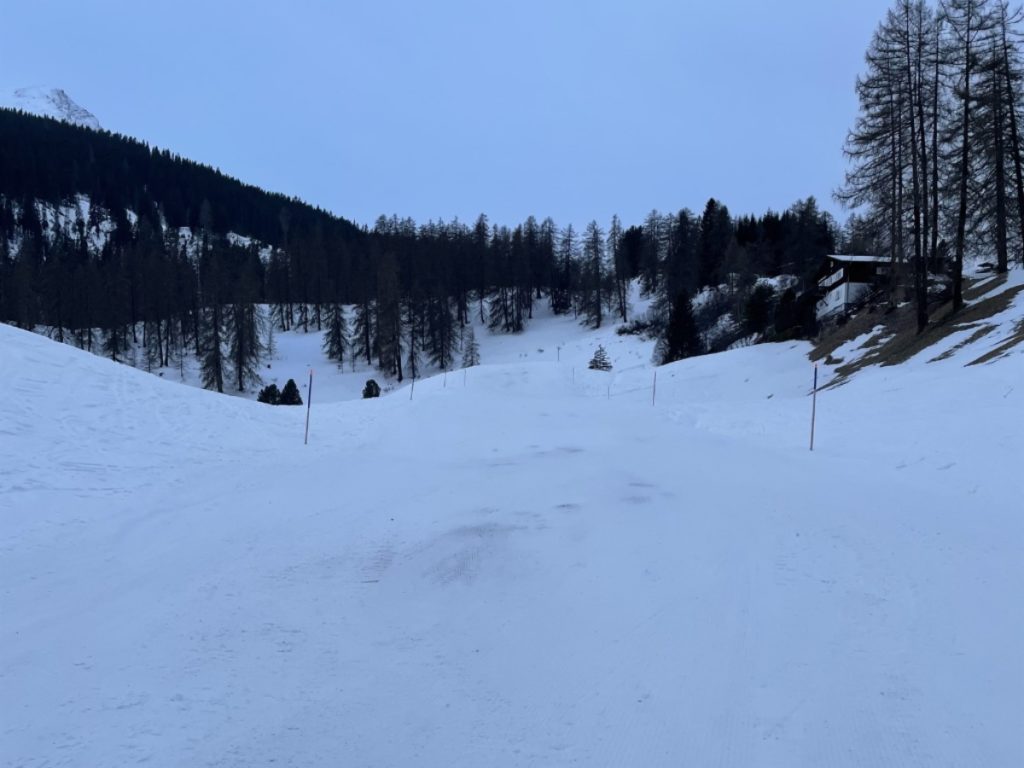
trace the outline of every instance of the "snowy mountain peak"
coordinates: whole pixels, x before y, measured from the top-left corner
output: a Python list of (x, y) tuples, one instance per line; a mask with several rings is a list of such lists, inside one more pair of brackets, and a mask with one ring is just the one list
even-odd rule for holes
[(98, 131), (102, 126), (93, 114), (72, 100), (63, 89), (42, 87), (17, 88), (12, 92), (0, 92), (0, 107), (16, 109), (41, 116), (53, 118)]

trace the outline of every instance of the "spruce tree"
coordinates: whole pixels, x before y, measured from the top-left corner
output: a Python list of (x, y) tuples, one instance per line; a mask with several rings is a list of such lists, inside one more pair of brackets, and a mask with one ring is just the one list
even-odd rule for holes
[(303, 404), (298, 388), (294, 380), (289, 378), (281, 392), (278, 404), (283, 405), (297, 405), (299, 406)]
[(257, 399), (258, 402), (267, 404), (276, 405), (280, 403), (281, 394), (276, 384), (271, 383), (262, 389), (259, 393)]
[(260, 382), (259, 368), (262, 352), (261, 330), (264, 323), (258, 307), (250, 303), (232, 304), (228, 315), (227, 334), (230, 361), (233, 368), (236, 388), (239, 392), (243, 392), (250, 386), (254, 386)]
[(659, 364), (666, 364), (692, 356), (701, 354), (702, 348), (690, 298), (683, 292), (677, 295), (671, 310), (666, 335), (659, 342), (656, 354)]
[(698, 283), (700, 287), (717, 286), (722, 279), (721, 268), (726, 251), (733, 236), (733, 224), (727, 208), (713, 198), (708, 200), (702, 216), (697, 246)]
[(603, 346), (599, 345), (592, 358), (588, 364), (588, 368), (592, 370), (606, 371), (611, 371), (613, 366)]
[(367, 364), (372, 366), (373, 362), (372, 356), (376, 345), (376, 312), (374, 303), (368, 299), (357, 304), (355, 308), (353, 336), (353, 358), (365, 357)]
[(213, 304), (206, 312), (206, 320), (203, 326), (201, 345), (202, 351), (201, 366), (202, 382), (204, 387), (208, 389), (214, 389), (222, 394), (224, 390), (224, 360), (223, 347), (224, 323), (221, 308), (218, 304)]
[(339, 303), (331, 303), (326, 306), (327, 331), (324, 338), (323, 349), (328, 359), (337, 362), (339, 369), (343, 366), (346, 352), (349, 348), (348, 324), (343, 306)]
[(455, 322), (451, 305), (447, 297), (439, 294), (430, 301), (427, 310), (427, 329), (426, 348), (430, 363), (443, 370), (450, 370), (453, 366), (453, 355), (456, 341)]

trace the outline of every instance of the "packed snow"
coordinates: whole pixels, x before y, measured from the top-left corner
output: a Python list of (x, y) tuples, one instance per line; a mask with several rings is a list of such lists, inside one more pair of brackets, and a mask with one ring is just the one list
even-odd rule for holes
[(16, 109), (43, 117), (48, 117), (95, 130), (100, 130), (101, 126), (97, 118), (89, 111), (72, 100), (63, 89), (52, 87), (25, 87), (7, 91), (0, 91), (0, 108)]
[[(520, 336), (491, 336), (479, 328), (483, 365), (422, 379), (375, 400), (353, 400), (369, 371), (328, 376), (316, 334), (281, 334), (274, 375), (296, 377), (317, 366), (309, 443), (303, 444), (306, 408), (273, 407), (188, 387), (1, 325), (0, 366), (8, 386), (0, 405), (0, 722), (3, 765), (27, 767), (120, 765), (299, 766), (977, 766), (1013, 768), (1024, 764), (1024, 601), (1024, 529), (1021, 476), (1024, 355), (1018, 350), (988, 365), (965, 367), (966, 354), (863, 371), (842, 386), (818, 393), (816, 447), (809, 452), (812, 368), (805, 342), (756, 346), (661, 367), (650, 367), (650, 342), (580, 329), (571, 319), (542, 317)], [(616, 365), (610, 374), (585, 368), (599, 342)]]

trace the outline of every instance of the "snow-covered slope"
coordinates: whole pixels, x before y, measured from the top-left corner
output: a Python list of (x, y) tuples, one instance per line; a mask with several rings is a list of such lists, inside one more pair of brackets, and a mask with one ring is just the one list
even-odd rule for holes
[(819, 394), (817, 450), (807, 451), (810, 371), (805, 344), (763, 345), (659, 368), (654, 405), (651, 373), (628, 340), (610, 349), (614, 373), (589, 372), (566, 351), (590, 352), (590, 337), (566, 334), (559, 354), (529, 335), (500, 338), (509, 349), (484, 348), (484, 365), (375, 400), (314, 404), (309, 446), (303, 446), (304, 409), (267, 406), (184, 387), (12, 328), (0, 325), (0, 365), (7, 387), (0, 409), (0, 707), (5, 765), (436, 766), (977, 766), (1014, 768), (1024, 763), (1019, 724), (1024, 705), (1021, 477), (1024, 354), (966, 369), (954, 358), (863, 372), (844, 386)]
[(46, 117), (50, 117), (84, 127), (99, 130), (101, 126), (97, 118), (90, 112), (72, 100), (63, 89), (50, 87), (27, 87), (14, 89), (13, 91), (0, 91), (0, 107), (15, 109)]

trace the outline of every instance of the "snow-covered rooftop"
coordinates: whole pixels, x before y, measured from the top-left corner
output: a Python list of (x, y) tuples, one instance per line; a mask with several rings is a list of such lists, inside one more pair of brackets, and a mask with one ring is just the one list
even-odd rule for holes
[(854, 263), (890, 262), (890, 257), (878, 255), (860, 255), (838, 254), (829, 254), (828, 258), (843, 262)]

